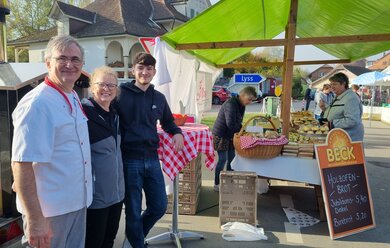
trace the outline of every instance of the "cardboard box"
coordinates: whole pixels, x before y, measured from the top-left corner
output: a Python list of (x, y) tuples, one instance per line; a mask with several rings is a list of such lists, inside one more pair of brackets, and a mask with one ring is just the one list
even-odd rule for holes
[(255, 172), (245, 172), (228, 171), (220, 173), (220, 178), (219, 207), (219, 213), (220, 225), (233, 221), (237, 221), (253, 225), (257, 225), (257, 184), (257, 176)]

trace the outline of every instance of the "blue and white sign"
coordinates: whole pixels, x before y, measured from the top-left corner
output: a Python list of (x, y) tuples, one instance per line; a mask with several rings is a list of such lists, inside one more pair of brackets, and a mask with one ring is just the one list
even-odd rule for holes
[(248, 74), (244, 73), (246, 74), (234, 74), (234, 82), (237, 83), (251, 84), (255, 83), (259, 83), (265, 80), (265, 77), (259, 74)]

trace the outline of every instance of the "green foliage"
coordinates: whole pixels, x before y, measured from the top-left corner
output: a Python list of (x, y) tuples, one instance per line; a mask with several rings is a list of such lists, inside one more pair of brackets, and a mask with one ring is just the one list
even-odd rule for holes
[[(272, 49), (268, 48), (264, 48), (261, 52), (251, 53), (246, 54), (237, 59), (234, 63), (253, 63), (272, 62), (281, 61), (283, 54), (283, 50), (280, 48), (274, 48)], [(271, 77), (278, 78), (282, 77), (282, 67), (278, 66), (262, 66), (260, 67), (252, 67), (236, 69), (234, 73), (259, 73), (266, 77)]]
[[(7, 47), (7, 54), (8, 62), (15, 62), (15, 52), (14, 48), (10, 47)], [(24, 49), (19, 55), (19, 62), (29, 62), (29, 54), (27, 49)]]
[[(32, 35), (48, 29), (55, 25), (55, 21), (49, 18), (48, 16), (53, 4), (53, 0), (10, 0), (10, 4), (11, 14), (7, 18), (7, 40), (13, 40)], [(64, 2), (80, 7), (84, 7), (93, 2), (93, 0), (69, 0)], [(7, 47), (7, 56), (9, 62), (15, 62), (15, 53), (13, 48)], [(23, 50), (19, 56), (19, 62), (28, 62), (28, 50)]]
[(292, 98), (297, 99), (301, 97), (302, 96), (301, 94), (303, 89), (300, 78), (293, 78), (292, 94)]
[(94, 1), (95, 0), (64, 0), (61, 2), (63, 2), (76, 6), (83, 8), (85, 7)]
[(234, 74), (235, 72), (233, 68), (224, 68), (223, 71), (223, 76), (226, 77), (231, 78)]
[[(202, 118), (201, 123), (202, 124), (207, 125), (210, 129), (211, 130), (215, 122), (217, 117), (217, 113), (214, 115), (206, 116)], [(248, 119), (254, 117), (252, 116), (260, 115), (258, 114), (250, 113), (249, 115), (248, 113), (244, 115), (244, 118), (242, 123), (244, 124)]]
[(54, 25), (54, 22), (48, 18), (48, 15), (52, 5), (52, 0), (31, 0), (27, 1), (23, 0), (11, 0), (10, 3), (11, 13), (7, 21), (7, 25), (8, 39), (11, 40), (31, 35), (37, 32), (48, 29)]

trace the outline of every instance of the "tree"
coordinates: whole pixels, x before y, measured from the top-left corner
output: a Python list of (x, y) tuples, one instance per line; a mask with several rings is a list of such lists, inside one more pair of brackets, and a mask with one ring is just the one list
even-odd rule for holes
[[(282, 59), (283, 51), (281, 48), (276, 48), (272, 49), (266, 48), (259, 52), (252, 52), (244, 55), (237, 59), (234, 63), (252, 63), (273, 62), (279, 61)], [(280, 78), (282, 75), (282, 67), (278, 66), (262, 66), (260, 67), (253, 67), (236, 69), (235, 72), (238, 73), (259, 73), (265, 77)]]
[(292, 96), (295, 99), (302, 98), (304, 94), (304, 92), (302, 91), (306, 90), (307, 87), (303, 87), (302, 84), (306, 84), (306, 82), (305, 77), (306, 79), (309, 73), (301, 68), (299, 67), (295, 67), (293, 74)]
[(64, 2), (72, 5), (77, 6), (81, 8), (84, 8), (85, 7), (94, 1), (95, 0), (64, 0), (61, 2)]
[(11, 13), (7, 21), (7, 27), (8, 39), (12, 40), (28, 36), (33, 34), (47, 29), (54, 26), (54, 22), (48, 18), (48, 14), (51, 8), (52, 4), (52, 0), (31, 0), (27, 1), (23, 0), (11, 0), (10, 3)]
[[(50, 19), (48, 16), (53, 4), (53, 0), (10, 0), (10, 5), (11, 13), (7, 19), (7, 30), (8, 40), (13, 40), (18, 39), (23, 37), (27, 37), (40, 32), (48, 29), (55, 26), (54, 20)], [(62, 1), (79, 7), (84, 7), (94, 1), (92, 0), (69, 0), (65, 1)], [(8, 61), (14, 61), (14, 49), (8, 47), (7, 49)], [(28, 50), (21, 52), (20, 59), (21, 62), (28, 62)]]

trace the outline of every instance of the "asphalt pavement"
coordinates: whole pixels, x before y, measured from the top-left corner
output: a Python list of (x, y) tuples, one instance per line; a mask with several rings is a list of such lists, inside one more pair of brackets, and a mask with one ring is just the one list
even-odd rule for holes
[[(321, 222), (313, 226), (299, 229), (289, 223), (282, 208), (282, 203), (287, 198), (296, 209), (317, 218), (319, 215), (313, 188), (304, 184), (272, 180), (270, 190), (265, 194), (258, 194), (258, 203), (257, 207), (259, 226), (264, 228), (269, 240), (253, 242), (228, 242), (222, 239), (218, 216), (218, 193), (212, 190), (214, 173), (203, 166), (202, 171), (202, 187), (197, 214), (192, 216), (186, 215), (179, 215), (179, 229), (196, 232), (204, 235), (206, 239), (182, 241), (182, 247), (232, 248), (271, 247), (352, 247), (356, 248), (375, 247), (390, 247), (390, 237), (389, 233), (390, 221), (390, 203), (389, 199), (390, 187), (389, 181), (390, 175), (390, 125), (375, 121), (371, 123), (364, 121), (365, 129), (364, 145), (365, 149), (366, 166), (373, 200), (376, 228), (358, 234), (335, 240), (330, 240), (327, 222)], [(150, 233), (149, 237), (165, 232), (170, 228), (172, 215), (166, 214), (155, 226)], [(120, 227), (114, 247), (121, 247), (124, 239), (124, 215), (123, 213)], [(254, 104), (247, 107), (247, 113), (253, 113), (261, 110), (261, 104)], [(149, 245), (149, 247), (175, 247), (172, 242), (162, 244)], [(216, 115), (220, 106), (215, 106), (205, 115)], [(300, 102), (295, 102), (294, 107), (300, 108)]]

